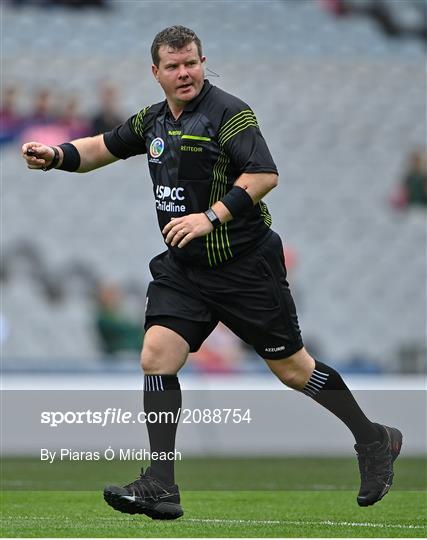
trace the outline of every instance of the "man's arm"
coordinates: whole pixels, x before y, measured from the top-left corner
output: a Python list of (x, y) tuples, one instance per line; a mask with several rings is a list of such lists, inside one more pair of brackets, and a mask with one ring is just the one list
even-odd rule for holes
[[(87, 172), (112, 163), (118, 160), (107, 148), (104, 142), (103, 134), (97, 136), (78, 139), (71, 142), (76, 148), (80, 155), (80, 165), (76, 171), (80, 173)], [(52, 147), (36, 142), (27, 142), (22, 147), (22, 156), (25, 160), (29, 169), (42, 169), (50, 166), (54, 157), (55, 153)], [(56, 146), (59, 154), (59, 160), (55, 168), (60, 167), (64, 157), (62, 149)]]
[[(208, 234), (213, 231), (213, 225), (204, 213), (186, 215), (180, 218), (173, 218), (164, 228), (162, 232), (165, 237), (166, 243), (181, 248), (187, 244), (193, 239)], [(233, 185), (243, 188), (251, 198), (255, 206), (268, 192), (278, 185), (278, 175), (274, 173), (242, 173)], [(221, 201), (217, 201), (211, 207), (222, 223), (230, 221), (233, 217), (229, 210)]]
[[(254, 205), (264, 198), (270, 191), (278, 185), (278, 175), (274, 173), (242, 173), (233, 185), (243, 188), (251, 198)], [(211, 206), (214, 211), (222, 223), (230, 221), (233, 217), (225, 205), (220, 201), (218, 201)]]

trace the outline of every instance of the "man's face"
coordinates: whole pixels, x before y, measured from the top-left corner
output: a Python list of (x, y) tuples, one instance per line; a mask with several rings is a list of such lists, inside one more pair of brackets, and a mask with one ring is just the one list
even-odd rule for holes
[(204, 69), (203, 64), (205, 60), (205, 56), (199, 57), (196, 43), (192, 42), (181, 49), (172, 49), (171, 47), (164, 45), (159, 48), (159, 66), (152, 65), (152, 72), (160, 84), (168, 100), (173, 102), (176, 106), (181, 106), (193, 99), (199, 94), (203, 86), (204, 80)]

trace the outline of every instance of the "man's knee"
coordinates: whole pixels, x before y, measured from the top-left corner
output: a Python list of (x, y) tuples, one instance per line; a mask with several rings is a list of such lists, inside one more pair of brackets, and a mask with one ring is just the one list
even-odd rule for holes
[(303, 347), (296, 353), (287, 358), (279, 360), (265, 360), (272, 371), (283, 383), (292, 388), (300, 390), (306, 385), (314, 369), (315, 363), (313, 359)]
[(154, 374), (162, 370), (163, 360), (165, 353), (159, 345), (155, 343), (144, 343), (143, 349), (142, 349), (140, 357), (140, 364), (143, 371), (148, 374)]
[(185, 340), (173, 331), (167, 328), (159, 326), (150, 327), (145, 336), (143, 348), (141, 354), (141, 366), (145, 374), (176, 374), (185, 362), (189, 352), (189, 347)]

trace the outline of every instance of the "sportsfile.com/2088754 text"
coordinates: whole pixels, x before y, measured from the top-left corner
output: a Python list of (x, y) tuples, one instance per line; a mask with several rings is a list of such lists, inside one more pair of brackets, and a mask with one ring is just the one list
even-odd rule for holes
[(48, 425), (50, 427), (57, 427), (63, 424), (94, 424), (103, 427), (116, 424), (126, 424), (167, 423), (202, 424), (232, 424), (251, 423), (252, 419), (250, 409), (234, 408), (204, 408), (180, 409), (175, 413), (169, 411), (151, 412), (140, 411), (136, 413), (118, 408), (111, 407), (100, 411), (90, 409), (83, 411), (42, 411), (40, 417), (40, 423)]

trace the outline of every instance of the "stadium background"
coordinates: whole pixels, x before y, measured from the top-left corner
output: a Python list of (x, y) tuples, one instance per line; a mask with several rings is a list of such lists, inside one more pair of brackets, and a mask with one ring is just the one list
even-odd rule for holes
[[(336, 17), (333, 12), (341, 3), (304, 0), (233, 2), (157, 2), (127, 0), (106, 2), (106, 9), (72, 9), (33, 2), (2, 3), (2, 89), (12, 84), (20, 89), (19, 106), (23, 114), (30, 110), (35, 93), (49, 87), (62, 101), (78, 95), (80, 113), (89, 116), (99, 108), (98, 84), (104, 80), (119, 87), (123, 117), (163, 98), (150, 73), (149, 47), (156, 32), (171, 24), (183, 24), (195, 30), (202, 40), (211, 82), (244, 99), (252, 106), (281, 174), (281, 186), (266, 199), (273, 217), (273, 228), (281, 235), (289, 251), (291, 282), (306, 343), (318, 357), (342, 370), (353, 389), (402, 391), (423, 387), (426, 364), (425, 329), (426, 206), (397, 209), (389, 202), (401, 179), (409, 153), (425, 144), (425, 40), (409, 34), (401, 38), (386, 36), (377, 23), (365, 16)], [(81, 176), (52, 171), (47, 174), (27, 171), (20, 156), (20, 138), (2, 145), (2, 365), (6, 388), (138, 388), (141, 384), (137, 352), (108, 358), (101, 352), (94, 326), (94, 286), (113, 282), (123, 290), (126, 309), (137, 318), (142, 316), (149, 260), (164, 247), (157, 228), (150, 180), (144, 158), (136, 158)], [(260, 360), (243, 348), (234, 367), (229, 361), (226, 374), (204, 373), (195, 359), (183, 375), (183, 388), (279, 388)], [(417, 29), (425, 2), (386, 2), (397, 21)], [(417, 442), (412, 451), (420, 453), (426, 444)], [(300, 415), (313, 414), (308, 401)], [(421, 408), (419, 422), (425, 421), (425, 410)]]

